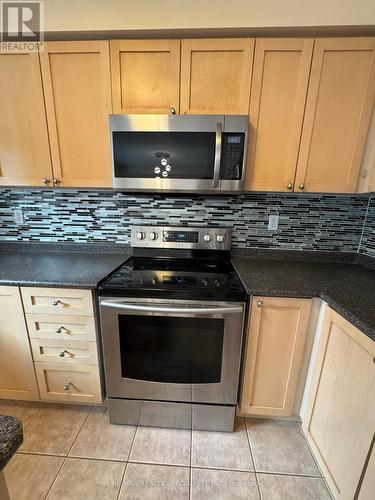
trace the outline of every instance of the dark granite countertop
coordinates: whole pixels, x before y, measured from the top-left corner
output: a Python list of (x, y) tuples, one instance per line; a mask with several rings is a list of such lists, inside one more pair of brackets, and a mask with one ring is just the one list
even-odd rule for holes
[(375, 271), (357, 264), (354, 256), (345, 255), (334, 257), (327, 254), (326, 259), (317, 254), (318, 261), (304, 260), (287, 260), (283, 252), (279, 257), (276, 253), (270, 254), (266, 251), (262, 252), (262, 256), (251, 251), (242, 250), (233, 252), (232, 262), (240, 277), (249, 295), (255, 295), (289, 297), (304, 297), (308, 298), (319, 297), (345, 318), (375, 341)]
[(0, 243), (0, 285), (29, 286), (63, 287), (95, 289), (100, 281), (129, 258), (131, 251), (129, 246), (123, 245), (89, 244), (51, 243)]
[(18, 418), (11, 416), (4, 416), (0, 415), (0, 472), (4, 468), (9, 461), (22, 443), (23, 439), (23, 427), (21, 422)]

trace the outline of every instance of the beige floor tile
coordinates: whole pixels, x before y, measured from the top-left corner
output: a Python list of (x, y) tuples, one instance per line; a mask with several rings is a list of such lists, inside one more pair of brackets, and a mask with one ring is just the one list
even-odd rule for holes
[(127, 467), (119, 498), (121, 500), (188, 500), (189, 496), (189, 468), (179, 467), (129, 463)]
[(114, 462), (72, 458), (68, 458), (65, 462), (54, 483), (47, 497), (47, 500), (116, 500), (118, 495), (125, 468), (125, 464), (118, 462)]
[(327, 490), (323, 479), (319, 478), (275, 475), (269, 474), (259, 474), (258, 479), (263, 498), (263, 500), (330, 500), (330, 496)]
[(249, 437), (253, 452), (255, 467), (257, 471), (277, 472), (293, 474), (320, 475), (315, 463), (297, 423), (289, 421), (279, 421), (267, 419), (246, 419), (246, 424)]
[(97, 407), (92, 409), (69, 454), (71, 456), (90, 458), (98, 458), (112, 460), (122, 460), (126, 461), (128, 458), (136, 429), (134, 426), (122, 425), (115, 425), (109, 423), (107, 408)]
[(42, 408), (32, 420), (24, 433), (24, 442), (19, 451), (62, 455), (67, 454), (87, 415), (90, 407), (75, 405), (54, 404), (56, 405), (48, 405)]
[(192, 469), (191, 500), (198, 500), (259, 500), (259, 496), (256, 478), (254, 473), (246, 472), (205, 469)]
[(24, 429), (33, 417), (38, 412), (42, 405), (42, 403), (38, 402), (21, 401), (11, 400), (6, 400), (0, 399), (0, 414), (5, 415), (9, 415), (17, 417), (21, 419)]
[(138, 427), (135, 437), (129, 460), (135, 462), (139, 462), (176, 465), (190, 465), (191, 431), (186, 430), (145, 427)]
[(17, 454), (17, 453), (5, 468), (5, 476), (10, 496), (12, 500), (40, 500), (44, 499), (49, 489), (52, 484), (59, 469), (63, 462), (64, 458), (38, 455)]
[(192, 465), (198, 467), (209, 467), (223, 469), (229, 469), (253, 471), (254, 469), (244, 423), (243, 418), (238, 418), (236, 421), (235, 431), (233, 433), (225, 432), (197, 431), (193, 431), (192, 444)]

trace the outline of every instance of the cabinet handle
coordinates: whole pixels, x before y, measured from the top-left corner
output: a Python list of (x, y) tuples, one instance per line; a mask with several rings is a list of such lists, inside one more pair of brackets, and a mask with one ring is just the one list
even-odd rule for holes
[(55, 186), (59, 184), (60, 184), (61, 181), (59, 179), (55, 178), (53, 178), (53, 185)]
[(177, 114), (176, 113), (176, 109), (173, 107), (170, 108), (170, 113), (173, 115)]
[(299, 189), (303, 190), (304, 188), (304, 183), (302, 183), (299, 185)]
[(290, 190), (292, 189), (293, 185), (294, 184), (290, 183), (287, 185), (287, 189)]
[(66, 350), (63, 351), (58, 354), (58, 356), (63, 358), (64, 356), (65, 358), (65, 354), (69, 354), (70, 353)]
[(52, 306), (59, 306), (57, 305), (61, 304), (61, 302), (58, 298), (56, 301), (55, 299), (52, 303)]
[(63, 326), (60, 326), (60, 327), (56, 329), (56, 333), (63, 333), (63, 330), (65, 333), (69, 333), (67, 329)]
[(258, 300), (256, 302), (257, 307), (262, 307), (263, 304), (262, 301)]
[(69, 382), (65, 384), (64, 385), (63, 387), (64, 391), (68, 391), (70, 387), (72, 384)]
[(45, 176), (42, 180), (43, 184), (46, 185), (47, 185), (51, 182), (50, 179), (49, 179), (46, 177)]

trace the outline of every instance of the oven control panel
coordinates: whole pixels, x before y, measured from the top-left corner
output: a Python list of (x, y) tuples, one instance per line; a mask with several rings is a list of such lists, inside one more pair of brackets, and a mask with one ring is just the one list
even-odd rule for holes
[(223, 227), (190, 227), (158, 226), (145, 226), (132, 226), (131, 241), (131, 246), (139, 248), (168, 248), (220, 250), (230, 250), (231, 246), (231, 228)]

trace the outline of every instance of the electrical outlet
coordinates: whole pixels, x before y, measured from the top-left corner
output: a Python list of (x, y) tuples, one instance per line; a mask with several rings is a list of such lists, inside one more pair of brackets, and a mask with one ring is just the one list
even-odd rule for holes
[(22, 209), (14, 209), (14, 220), (16, 224), (24, 224), (24, 218)]
[(278, 228), (279, 219), (279, 215), (270, 215), (269, 218), (268, 226), (268, 230), (272, 231), (276, 231)]

